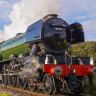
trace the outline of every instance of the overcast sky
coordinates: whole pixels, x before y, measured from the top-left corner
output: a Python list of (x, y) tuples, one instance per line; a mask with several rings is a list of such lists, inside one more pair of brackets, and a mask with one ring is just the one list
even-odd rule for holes
[[(62, 5), (60, 17), (64, 19), (70, 24), (74, 22), (80, 22), (83, 26), (85, 34), (85, 37), (86, 41), (89, 40), (96, 40), (96, 0), (51, 0), (53, 3), (56, 1), (59, 1)], [(33, 1), (35, 0), (0, 0), (0, 38), (2, 38), (2, 34), (7, 30), (9, 29), (8, 27), (6, 30), (6, 26), (10, 26), (12, 22), (14, 23), (13, 17), (15, 16), (15, 17), (17, 16), (18, 17), (17, 13), (19, 13), (17, 11), (21, 9), (27, 11), (27, 10), (26, 6), (27, 7), (30, 5), (29, 2), (33, 4), (33, 5), (35, 4), (35, 7), (32, 8), (38, 7), (36, 8), (39, 9), (39, 6), (36, 6), (36, 3)], [(26, 14), (23, 11), (20, 13), (18, 14), (22, 14), (20, 15)], [(11, 34), (13, 33), (9, 31), (11, 30), (9, 30), (7, 35), (10, 34)], [(56, 4), (51, 4), (54, 5), (53, 6), (52, 10), (53, 9), (55, 5)], [(20, 25), (23, 26), (22, 23), (24, 23), (20, 21), (21, 23)], [(11, 28), (13, 27), (9, 27), (12, 29), (11, 31), (15, 31)], [(18, 24), (19, 24), (19, 20), (21, 19), (18, 19)], [(46, 0), (47, 2), (48, 3), (49, 0)], [(20, 3), (22, 2), (22, 4), (18, 4)], [(17, 5), (16, 7), (16, 3), (18, 3)], [(24, 21), (26, 19), (22, 20)], [(16, 25), (17, 24), (13, 25), (16, 26)], [(25, 5), (23, 4), (26, 3)], [(46, 7), (45, 5), (44, 8)], [(39, 0), (41, 1), (43, 0)], [(49, 4), (50, 5), (51, 3)], [(27, 19), (27, 16), (26, 17)]]

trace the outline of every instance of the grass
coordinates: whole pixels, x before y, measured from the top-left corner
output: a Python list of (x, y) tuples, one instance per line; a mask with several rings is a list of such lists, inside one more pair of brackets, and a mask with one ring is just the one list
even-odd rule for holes
[(86, 87), (84, 92), (85, 96), (96, 96), (96, 75), (94, 76), (93, 77), (93, 84), (92, 88), (89, 84), (89, 79), (87, 82), (88, 86), (87, 84), (87, 87)]
[(93, 78), (93, 86), (90, 91), (90, 93), (92, 96), (96, 96), (96, 73), (95, 76)]
[(0, 96), (11, 96), (11, 95), (7, 93), (4, 93), (0, 94)]
[(27, 51), (28, 52), (29, 52), (29, 48), (28, 48), (26, 43), (24, 43), (22, 44), (17, 46), (4, 51), (2, 51), (2, 54), (1, 52), (3, 59), (8, 59), (11, 54), (13, 54), (17, 56), (20, 54), (21, 54)]

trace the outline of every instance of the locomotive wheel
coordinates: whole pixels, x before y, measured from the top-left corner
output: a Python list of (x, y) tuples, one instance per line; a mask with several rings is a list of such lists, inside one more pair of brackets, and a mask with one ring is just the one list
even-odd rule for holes
[(8, 69), (8, 67), (5, 63), (5, 65), (3, 65), (2, 69), (2, 73), (6, 73), (6, 69)]
[[(2, 82), (6, 87), (8, 84), (8, 80), (7, 71), (7, 67), (9, 67), (5, 64), (4, 66), (3, 64), (2, 71)], [(5, 76), (5, 74), (6, 74), (6, 75)]]
[(18, 83), (20, 87), (21, 88), (26, 89), (28, 84), (28, 81), (26, 77), (18, 77)]
[(8, 76), (6, 75), (2, 75), (2, 80), (4, 85), (7, 86), (8, 84)]
[(36, 91), (37, 86), (31, 84), (36, 84), (36, 82), (31, 79), (29, 79), (28, 82), (28, 86), (29, 90), (34, 91), (32, 92)]
[(51, 77), (47, 74), (45, 74), (43, 79), (43, 83), (44, 89), (45, 94), (49, 94), (48, 95), (52, 94), (53, 90), (53, 82)]
[(10, 76), (10, 82), (11, 86), (15, 87), (17, 84), (17, 77), (15, 76)]

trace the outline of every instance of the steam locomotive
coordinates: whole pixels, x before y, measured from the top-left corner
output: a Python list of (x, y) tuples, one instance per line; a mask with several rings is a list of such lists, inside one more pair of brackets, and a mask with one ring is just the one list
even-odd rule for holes
[(96, 67), (95, 65), (85, 64), (79, 57), (73, 56), (68, 52), (68, 48), (73, 44), (82, 43), (84, 42), (84, 34), (83, 30), (82, 25), (77, 22), (74, 23), (70, 25), (65, 21), (60, 18), (57, 17), (59, 16), (55, 14), (51, 14), (46, 16), (42, 19), (29, 26), (28, 27), (26, 32), (21, 34), (22, 33), (17, 34), (15, 37), (8, 40), (0, 44), (0, 65), (2, 77), (2, 81), (5, 86), (9, 85), (14, 87), (18, 85), (22, 88), (24, 89), (28, 88), (29, 90), (34, 91), (38, 89), (38, 88), (43, 89), (46, 94), (51, 94), (61, 92), (70, 92), (77, 93), (81, 92), (84, 84), (83, 83), (83, 78), (88, 75), (89, 79), (90, 85), (92, 85), (92, 74), (95, 70), (96, 72)]

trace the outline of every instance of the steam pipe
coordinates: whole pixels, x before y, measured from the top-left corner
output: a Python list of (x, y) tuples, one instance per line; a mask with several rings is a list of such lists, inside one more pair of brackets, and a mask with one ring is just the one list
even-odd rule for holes
[(33, 44), (30, 54), (30, 56), (33, 56), (31, 57), (35, 56), (38, 49), (38, 44)]

